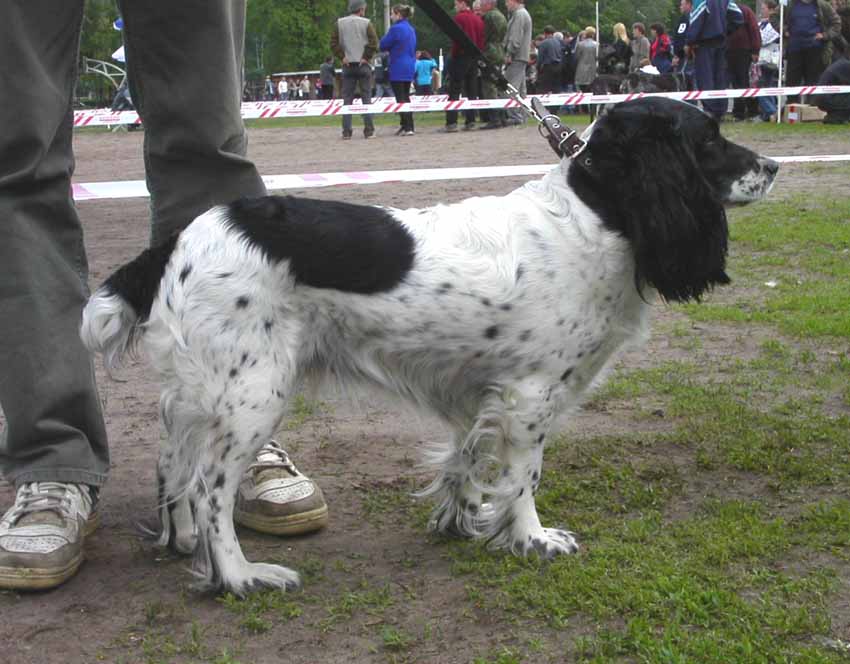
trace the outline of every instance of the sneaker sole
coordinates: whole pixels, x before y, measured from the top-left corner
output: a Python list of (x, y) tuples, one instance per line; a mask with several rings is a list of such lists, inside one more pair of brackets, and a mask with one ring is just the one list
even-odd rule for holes
[[(61, 585), (76, 574), (84, 560), (82, 549), (79, 554), (65, 565), (60, 567), (36, 568), (8, 567), (0, 567), (0, 588), (14, 590), (46, 590)], [(89, 517), (83, 529), (83, 536), (84, 540), (99, 527), (99, 513), (96, 512)]]
[(63, 567), (45, 568), (0, 567), (0, 588), (16, 590), (46, 590), (62, 584), (76, 574), (84, 559), (82, 552)]
[(262, 533), (276, 535), (291, 535), (308, 533), (324, 528), (328, 522), (328, 509), (326, 505), (314, 510), (297, 514), (285, 516), (269, 516), (241, 511), (237, 507), (234, 511), (234, 520), (240, 525)]

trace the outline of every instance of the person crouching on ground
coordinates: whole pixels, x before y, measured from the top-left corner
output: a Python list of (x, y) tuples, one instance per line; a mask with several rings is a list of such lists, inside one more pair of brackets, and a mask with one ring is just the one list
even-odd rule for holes
[[(836, 53), (836, 59), (819, 78), (818, 85), (840, 85), (845, 86), (850, 84), (850, 59), (848, 59), (848, 43), (840, 36), (835, 40), (834, 45)], [(823, 124), (845, 124), (850, 122), (850, 93), (812, 96), (818, 101), (817, 106), (828, 114), (823, 120)]]

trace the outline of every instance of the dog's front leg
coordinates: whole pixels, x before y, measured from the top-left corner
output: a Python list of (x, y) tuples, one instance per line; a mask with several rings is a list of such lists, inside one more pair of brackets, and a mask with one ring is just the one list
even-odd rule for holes
[(492, 497), (488, 527), (485, 535), (494, 547), (507, 549), (522, 556), (535, 552), (541, 557), (548, 559), (560, 554), (575, 553), (578, 547), (573, 535), (566, 530), (542, 527), (537, 513), (534, 498), (541, 476), (544, 443), (554, 416), (554, 400), (550, 386), (534, 379), (504, 389), (502, 394), (505, 410), (505, 440), (501, 447), (502, 477)]

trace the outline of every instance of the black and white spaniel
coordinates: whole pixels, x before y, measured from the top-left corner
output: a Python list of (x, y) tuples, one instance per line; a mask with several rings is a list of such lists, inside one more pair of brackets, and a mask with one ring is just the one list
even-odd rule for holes
[(652, 299), (688, 301), (729, 280), (725, 271), (728, 233), (724, 205), (755, 202), (769, 192), (778, 164), (722, 138), (715, 121), (693, 106), (664, 99), (643, 99), (619, 105), (586, 131), (587, 147), (575, 160), (564, 160), (547, 175), (504, 196), (474, 197), (455, 204), (404, 210), (286, 197), (243, 200), (207, 211), (167, 244), (147, 251), (112, 275), (91, 298), (83, 313), (81, 336), (89, 349), (101, 352), (111, 368), (138, 338), (164, 383), (160, 412), (169, 436), (159, 457), (161, 541), (196, 555), (196, 569), (209, 586), (242, 594), (260, 586), (287, 587), (298, 583), (297, 573), (282, 566), (247, 562), (236, 539), (232, 517), (238, 482), (260, 447), (274, 434), (286, 412), (287, 402), (305, 378), (315, 376), (385, 388), (440, 416), (454, 430), (453, 438), (430, 456), (438, 467), (436, 479), (423, 493), (437, 500), (432, 524), (440, 531), (480, 538), (522, 556), (533, 551), (545, 558), (578, 550), (570, 531), (542, 526), (534, 507), (545, 442), (556, 413), (577, 407), (626, 345), (647, 337)]

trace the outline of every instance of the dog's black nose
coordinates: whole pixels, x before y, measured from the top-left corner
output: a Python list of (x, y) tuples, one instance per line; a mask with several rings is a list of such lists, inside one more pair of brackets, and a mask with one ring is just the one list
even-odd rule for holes
[(761, 161), (762, 168), (771, 176), (775, 175), (779, 169), (779, 163), (776, 161), (769, 158), (762, 158)]

